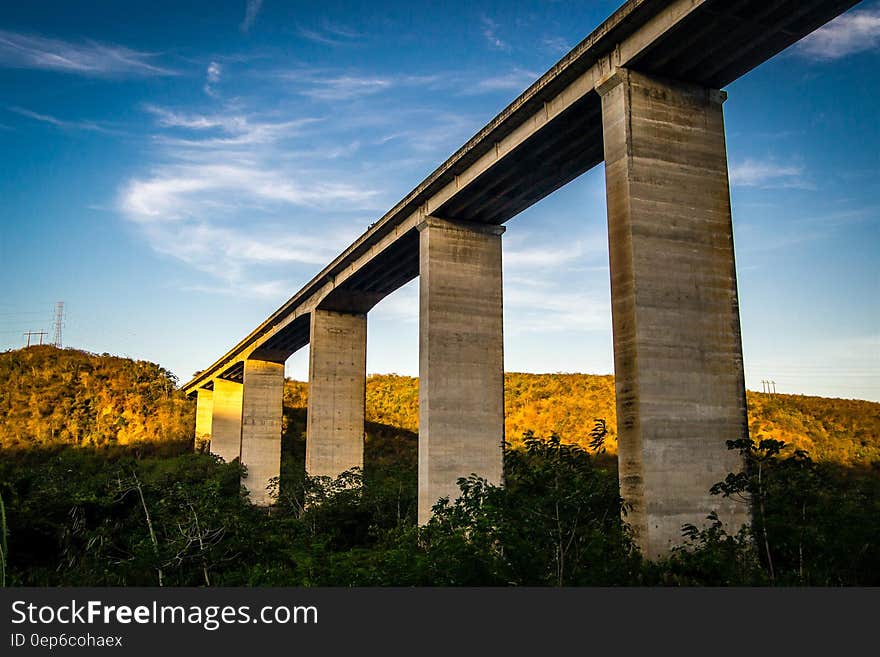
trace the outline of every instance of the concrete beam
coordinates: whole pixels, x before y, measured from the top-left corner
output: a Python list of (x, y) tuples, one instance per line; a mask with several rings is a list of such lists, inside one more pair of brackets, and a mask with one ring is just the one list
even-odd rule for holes
[(317, 309), (312, 312), (311, 321), (306, 457), (306, 471), (308, 475), (334, 477), (349, 469), (363, 467), (366, 368), (366, 341), (367, 319), (365, 314), (353, 314)]
[(276, 497), (267, 490), (271, 479), (280, 477), (282, 417), (282, 404), (284, 380), (284, 364), (259, 360), (250, 359), (245, 361), (242, 400), (241, 451), (241, 462), (248, 468), (244, 483), (250, 495), (251, 502), (260, 506), (271, 505)]
[(228, 463), (240, 457), (241, 446), (242, 384), (224, 379), (216, 378), (214, 382), (213, 396), (211, 453), (220, 456)]
[(213, 390), (201, 388), (197, 392), (194, 449), (197, 452), (203, 451), (204, 447), (210, 444), (212, 436), (213, 394)]
[(456, 480), (474, 473), (497, 485), (502, 482), (504, 416), (501, 236), (505, 228), (493, 225), (454, 223), (430, 217), (420, 225), (419, 480), (418, 521), (423, 524), (430, 519), (432, 506), (442, 497), (457, 498), (459, 491)]
[(722, 86), (855, 4), (858, 0), (769, 0), (756, 9), (748, 0), (627, 0), (617, 11), (474, 136), (282, 306), (226, 354), (183, 386), (188, 394), (259, 350), (255, 357), (277, 360), (304, 345), (298, 339), (285, 340), (291, 324), (317, 307), (349, 312), (364, 312), (376, 301), (412, 279), (406, 269), (394, 281), (378, 283), (371, 278), (377, 272), (384, 274), (401, 260), (396, 242), (411, 239), (411, 233), (426, 216), (437, 215), (451, 219), (474, 220), (500, 224), (601, 161), (601, 149), (596, 88), (620, 67), (637, 68), (672, 78)]
[(605, 150), (621, 495), (634, 508), (627, 518), (646, 557), (659, 557), (681, 541), (682, 524), (703, 525), (708, 513), (716, 511), (732, 534), (748, 519), (747, 507), (708, 493), (712, 485), (743, 466), (738, 455), (726, 449), (725, 441), (748, 436), (741, 341), (722, 106), (724, 92), (664, 80), (621, 69), (601, 86)]

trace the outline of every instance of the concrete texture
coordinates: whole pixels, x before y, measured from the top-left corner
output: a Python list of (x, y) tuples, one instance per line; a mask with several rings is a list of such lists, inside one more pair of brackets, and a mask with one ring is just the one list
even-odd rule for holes
[(226, 462), (230, 462), (240, 457), (241, 439), (242, 384), (218, 378), (214, 380), (212, 423), (211, 453), (222, 457)]
[(458, 497), (457, 479), (474, 473), (495, 484), (502, 482), (504, 417), (501, 235), (505, 228), (494, 225), (454, 223), (430, 217), (420, 225), (419, 416), (419, 490), (418, 521), (423, 524), (430, 519), (432, 506), (442, 497)]
[(195, 427), (194, 451), (200, 452), (205, 446), (210, 444), (212, 433), (213, 397), (213, 390), (204, 388), (200, 388), (197, 393)]
[(322, 310), (313, 310), (311, 319), (306, 459), (306, 471), (308, 475), (335, 477), (352, 467), (363, 468), (366, 367), (366, 341), (367, 319), (365, 314), (353, 314)]
[(683, 523), (704, 524), (707, 514), (715, 510), (733, 533), (748, 519), (746, 507), (708, 493), (710, 486), (743, 467), (739, 455), (726, 449), (725, 441), (743, 438), (748, 433), (722, 104), (725, 93), (692, 85), (674, 83), (622, 69), (601, 85), (605, 151), (621, 494), (635, 509), (627, 516), (644, 554), (653, 559), (680, 542)]
[(280, 476), (283, 389), (284, 383), (284, 363), (247, 359), (244, 364), (241, 436), (241, 462), (248, 468), (244, 484), (249, 492), (252, 503), (262, 506), (273, 504), (275, 498), (267, 489), (271, 479)]

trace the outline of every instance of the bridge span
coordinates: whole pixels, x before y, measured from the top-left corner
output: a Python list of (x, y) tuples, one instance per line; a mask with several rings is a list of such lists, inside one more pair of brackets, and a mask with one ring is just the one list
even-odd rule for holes
[(504, 431), (501, 244), (504, 222), (605, 160), (621, 494), (634, 508), (627, 518), (645, 555), (656, 558), (680, 541), (682, 523), (701, 524), (712, 510), (734, 530), (748, 520), (748, 509), (708, 494), (711, 485), (742, 465), (724, 442), (748, 436), (740, 328), (722, 104), (727, 96), (722, 88), (857, 3), (853, 0), (629, 0), (540, 78), (251, 333), (183, 387), (197, 398), (196, 441), (227, 460), (239, 458), (249, 471), (245, 483), (255, 504), (272, 504), (265, 484), (279, 474), (284, 360), (310, 343), (306, 471), (310, 474), (333, 476), (363, 463), (367, 312), (387, 295), (419, 276), (419, 522), (428, 521), (432, 506), (441, 496), (457, 496), (456, 479), (474, 472), (497, 484), (502, 481), (502, 444)]

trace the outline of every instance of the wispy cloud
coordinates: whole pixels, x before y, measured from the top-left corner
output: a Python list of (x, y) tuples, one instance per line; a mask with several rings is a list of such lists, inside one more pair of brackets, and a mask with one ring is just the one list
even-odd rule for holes
[(559, 266), (564, 263), (571, 262), (586, 256), (589, 252), (584, 242), (580, 241), (566, 244), (515, 248), (505, 249), (504, 260), (506, 266), (513, 268), (513, 272), (519, 269)]
[(610, 306), (606, 287), (592, 289), (585, 285), (571, 285), (572, 276), (582, 276), (584, 271), (602, 271), (603, 280), (607, 274), (607, 241), (603, 234), (580, 234), (573, 239), (542, 238), (536, 235), (526, 234), (513, 235), (506, 239), (503, 256), (505, 272), (504, 312), (517, 316), (516, 322), (510, 322), (506, 329), (513, 334), (542, 332), (608, 330), (610, 326)]
[[(230, 112), (211, 114), (188, 113), (176, 111), (153, 105), (146, 105), (145, 109), (156, 116), (159, 125), (166, 128), (177, 128), (185, 130), (183, 135), (179, 132), (160, 134), (156, 139), (159, 143), (202, 151), (219, 148), (240, 148), (261, 145), (269, 145), (302, 134), (305, 127), (320, 120), (313, 117), (306, 117), (285, 121), (271, 121), (253, 117), (241, 112)], [(192, 159), (191, 152), (187, 159)]]
[(561, 36), (549, 36), (542, 39), (542, 44), (545, 50), (553, 54), (561, 54), (566, 53), (572, 49), (572, 46), (566, 38)]
[[(198, 289), (207, 292), (238, 290), (270, 295), (306, 279), (354, 239), (407, 189), (394, 187), (421, 171), (427, 171), (481, 126), (481, 120), (460, 111), (441, 111), (429, 105), (408, 107), (394, 101), (400, 95), (427, 88), (458, 94), (465, 85), (459, 71), (387, 75), (375, 70), (365, 73), (353, 66), (344, 68), (298, 66), (285, 70), (263, 70), (250, 74), (244, 87), (222, 67), (202, 69), (216, 101), (174, 106), (155, 104), (141, 106), (154, 128), (148, 136), (152, 165), (128, 177), (118, 188), (114, 208), (153, 249), (199, 272)], [(322, 105), (354, 100), (347, 112), (328, 112)], [(513, 255), (531, 262), (552, 257), (549, 253)], [(226, 62), (216, 57), (212, 65)]]
[(880, 8), (851, 11), (842, 15), (803, 39), (797, 46), (797, 52), (807, 57), (818, 60), (833, 60), (855, 53), (877, 49), (880, 45)]
[(220, 81), (222, 73), (222, 68), (221, 64), (213, 60), (206, 69), (206, 81), (204, 87), (205, 93), (213, 97), (217, 95), (215, 87)]
[(486, 16), (481, 17), (482, 33), (489, 47), (494, 50), (509, 51), (511, 46), (498, 36), (498, 24), (493, 20)]
[(540, 76), (537, 72), (516, 67), (505, 73), (482, 78), (463, 74), (459, 71), (441, 71), (428, 74), (364, 74), (352, 69), (342, 72), (332, 69), (303, 67), (273, 72), (272, 76), (291, 84), (291, 91), (303, 96), (322, 101), (352, 100), (391, 91), (418, 90), (443, 91), (458, 95), (474, 95), (506, 91), (522, 91)]
[(302, 26), (297, 27), (297, 31), (300, 36), (308, 40), (322, 45), (335, 46), (349, 46), (356, 45), (364, 38), (363, 34), (346, 26), (325, 21), (320, 28), (309, 28)]
[(583, 290), (572, 290), (561, 285), (556, 285), (546, 280), (535, 281), (532, 285), (517, 284), (505, 287), (505, 312), (516, 316), (516, 321), (507, 323), (507, 332), (512, 334), (541, 332), (548, 333), (567, 331), (611, 331), (611, 312), (609, 300), (597, 292), (590, 292)]
[(338, 172), (306, 166), (303, 157), (291, 156), (306, 137), (302, 128), (315, 122), (312, 117), (272, 117), (230, 106), (211, 114), (147, 105), (144, 109), (153, 117), (158, 131), (152, 139), (159, 149), (159, 162), (146, 172), (130, 178), (119, 189), (116, 208), (135, 227), (155, 251), (178, 260), (209, 276), (198, 289), (215, 292), (244, 291), (273, 297), (282, 288), (289, 290), (291, 277), (303, 276), (295, 267), (306, 266), (308, 272), (324, 263), (363, 230), (363, 226), (338, 218), (342, 214), (366, 210), (375, 212), (377, 191)]
[(120, 134), (119, 131), (112, 129), (91, 121), (73, 121), (60, 119), (54, 116), (40, 113), (16, 106), (10, 106), (6, 108), (12, 112), (39, 122), (43, 122), (61, 129), (68, 130), (77, 130), (95, 132), (107, 134)]
[(11, 68), (25, 68), (57, 71), (95, 77), (136, 76), (153, 76), (174, 75), (174, 71), (154, 64), (157, 54), (138, 51), (119, 45), (93, 42), (77, 43), (30, 34), (23, 34), (0, 29), (0, 66)]
[(363, 205), (375, 196), (375, 192), (344, 183), (305, 179), (301, 172), (299, 181), (290, 178), (283, 172), (262, 167), (242, 164), (221, 164), (209, 165), (201, 163), (164, 166), (150, 177), (134, 179), (123, 189), (120, 206), (130, 219), (142, 223), (182, 221), (202, 215), (206, 209), (217, 210), (220, 192), (227, 200), (230, 193), (234, 195), (234, 205), (244, 207), (252, 203), (270, 202), (314, 208), (337, 206), (341, 203)]
[(511, 72), (485, 78), (466, 88), (463, 92), (465, 94), (473, 94), (488, 93), (500, 91), (522, 91), (532, 83), (539, 77), (539, 73), (532, 71), (518, 68), (514, 68)]
[(261, 10), (263, 4), (263, 0), (247, 0), (245, 10), (245, 15), (243, 20), (239, 27), (242, 33), (248, 33), (256, 20), (258, 15)]
[(731, 185), (743, 187), (809, 189), (814, 189), (815, 185), (808, 179), (803, 166), (791, 164), (781, 164), (772, 160), (764, 160), (746, 159), (730, 166), (729, 175)]
[(348, 100), (385, 91), (391, 88), (393, 82), (389, 79), (378, 77), (363, 77), (350, 75), (330, 78), (319, 78), (314, 80), (312, 86), (301, 91), (302, 95), (316, 99), (326, 101)]

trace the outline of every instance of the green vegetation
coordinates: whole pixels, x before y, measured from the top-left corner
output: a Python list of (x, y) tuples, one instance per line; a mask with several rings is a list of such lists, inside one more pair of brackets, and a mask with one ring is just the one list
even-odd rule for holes
[[(750, 467), (719, 482), (713, 492), (754, 505), (753, 530), (733, 535), (711, 518), (707, 528), (683, 527), (688, 546), (659, 563), (644, 562), (633, 546), (617, 484), (613, 411), (613, 383), (610, 377), (511, 374), (507, 376), (508, 431), (528, 426), (505, 452), (505, 488), (476, 479), (461, 480), (462, 496), (453, 502), (440, 501), (428, 526), (416, 528), (417, 381), (394, 375), (369, 377), (367, 396), (368, 416), (364, 472), (349, 472), (333, 482), (303, 476), (307, 386), (294, 381), (286, 384), (279, 503), (269, 512), (250, 506), (239, 482), (241, 468), (192, 451), (192, 405), (165, 385), (174, 379), (155, 365), (43, 347), (0, 354), (0, 371), (7, 376), (0, 394), (0, 499), (6, 508), (0, 526), (2, 564), (8, 585), (163, 585), (167, 586), (314, 585), (880, 585), (880, 470), (877, 457), (877, 404), (801, 397), (750, 395), (754, 439), (729, 445), (743, 452)], [(77, 423), (71, 428), (53, 405), (72, 410)], [(816, 460), (799, 447), (811, 443)], [(160, 408), (167, 414), (161, 424), (154, 424)], [(127, 424), (109, 422), (112, 417), (129, 417)], [(43, 391), (53, 395), (40, 411)]]

